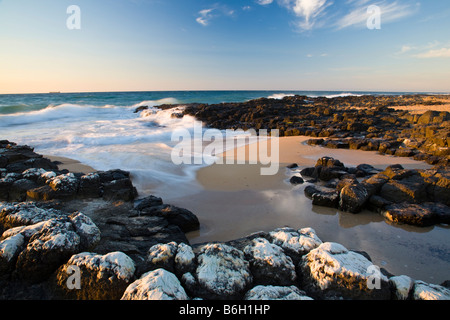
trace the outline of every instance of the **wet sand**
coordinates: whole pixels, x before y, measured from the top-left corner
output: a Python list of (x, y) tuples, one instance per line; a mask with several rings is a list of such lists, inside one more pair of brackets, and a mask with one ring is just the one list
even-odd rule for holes
[(50, 159), (52, 161), (56, 161), (59, 163), (58, 166), (59, 170), (63, 170), (66, 169), (74, 173), (89, 173), (97, 171), (95, 169), (76, 160), (64, 157), (55, 156), (49, 155), (45, 155), (42, 157)]

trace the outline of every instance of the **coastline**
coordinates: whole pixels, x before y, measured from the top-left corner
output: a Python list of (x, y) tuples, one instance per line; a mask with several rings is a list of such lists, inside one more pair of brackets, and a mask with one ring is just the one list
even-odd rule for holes
[(96, 171), (98, 170), (96, 170), (90, 166), (84, 164), (77, 160), (65, 157), (50, 155), (43, 155), (43, 157), (48, 159), (56, 163), (60, 171), (61, 170), (68, 170), (73, 173), (84, 173), (86, 174), (91, 173)]

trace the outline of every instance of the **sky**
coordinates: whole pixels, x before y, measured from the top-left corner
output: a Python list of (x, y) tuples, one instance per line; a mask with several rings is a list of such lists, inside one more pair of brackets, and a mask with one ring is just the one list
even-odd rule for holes
[(0, 0), (0, 93), (74, 92), (113, 91), (210, 90), (293, 90), (366, 91), (450, 92), (450, 1), (443, 0), (155, 0)]

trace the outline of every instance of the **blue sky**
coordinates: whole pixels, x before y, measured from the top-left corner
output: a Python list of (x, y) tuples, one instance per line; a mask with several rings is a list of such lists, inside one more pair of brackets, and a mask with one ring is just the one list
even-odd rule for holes
[[(129, 0), (0, 0), (0, 93), (64, 91), (191, 90), (277, 90), (406, 91), (450, 92), (450, 3), (442, 0), (412, 1), (402, 0)], [(80, 30), (67, 29), (67, 9), (71, 4), (80, 7)], [(371, 5), (380, 10), (380, 29), (369, 29), (366, 22), (372, 17), (368, 10)]]

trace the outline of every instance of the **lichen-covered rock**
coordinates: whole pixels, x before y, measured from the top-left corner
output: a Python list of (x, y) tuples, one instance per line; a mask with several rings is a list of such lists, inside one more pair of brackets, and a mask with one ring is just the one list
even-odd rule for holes
[[(348, 250), (340, 244), (327, 242), (312, 250), (302, 258), (299, 267), (303, 274), (303, 285), (306, 290), (313, 293), (319, 297), (326, 298), (338, 298), (363, 300), (366, 299), (377, 299), (386, 300), (390, 299), (390, 292), (388, 280), (381, 272), (377, 273), (372, 270), (374, 267), (371, 261), (361, 254)], [(368, 284), (375, 280), (376, 286), (373, 288)]]
[(294, 286), (275, 286), (267, 285), (269, 286), (258, 285), (247, 292), (244, 298), (246, 300), (297, 300), (314, 300), (310, 297), (307, 294), (303, 291)]
[[(35, 210), (39, 215), (35, 217), (38, 222), (34, 224), (26, 225), (29, 221), (28, 218), (24, 220), (18, 220), (22, 225), (7, 230), (1, 235), (3, 250), (0, 254), (2, 268), (10, 273), (14, 273), (19, 278), (32, 283), (38, 282), (44, 280), (72, 255), (83, 250), (94, 247), (100, 241), (100, 231), (90, 218), (79, 212), (70, 215), (64, 214), (58, 211), (50, 211), (49, 216), (45, 216), (40, 210)], [(56, 213), (58, 217), (50, 218)], [(31, 209), (41, 209), (36, 207), (31, 207)], [(25, 211), (29, 214), (28, 207)], [(48, 220), (42, 220), (45, 218), (49, 218)]]
[(297, 277), (296, 275), (295, 268), (291, 258), (285, 254), (282, 248), (276, 245), (271, 243), (265, 238), (257, 238), (252, 241), (252, 244), (245, 247), (244, 252), (246, 258), (250, 263), (250, 267), (254, 280), (255, 284), (272, 285), (277, 285), (284, 286), (293, 284)]
[(279, 246), (292, 258), (294, 263), (298, 263), (298, 262), (302, 255), (303, 255), (322, 244), (322, 242), (316, 234), (315, 230), (311, 228), (305, 228), (298, 230), (286, 227), (277, 229), (269, 233), (272, 243), (273, 243)]
[(20, 278), (30, 282), (37, 282), (47, 278), (53, 272), (72, 255), (76, 253), (80, 247), (80, 237), (75, 231), (73, 227), (69, 222), (67, 218), (56, 218), (46, 221), (43, 225), (41, 229), (32, 235), (23, 251), (19, 255), (16, 262), (15, 271)]
[(73, 173), (66, 173), (68, 174), (63, 174), (55, 177), (47, 181), (47, 183), (57, 194), (58, 198), (65, 197), (73, 197), (77, 194), (79, 186), (80, 181), (75, 176)]
[(227, 245), (218, 243), (213, 243), (202, 246), (197, 258), (198, 262), (198, 266), (195, 274), (198, 284), (198, 288), (189, 288), (196, 293), (196, 296), (208, 299), (238, 299), (242, 297), (253, 281), (249, 266), (249, 262), (245, 260), (243, 252), (237, 249)]
[(414, 285), (413, 300), (450, 300), (450, 290), (442, 286), (431, 284), (426, 283), (422, 281), (416, 281)]
[[(74, 255), (62, 266), (58, 270), (56, 277), (56, 282), (59, 289), (66, 297), (84, 300), (117, 300), (121, 298), (126, 288), (134, 279), (135, 265), (132, 259), (122, 252), (112, 252), (105, 255), (101, 255), (86, 252)], [(77, 279), (79, 281), (77, 289), (76, 284)], [(79, 279), (74, 278), (79, 275)]]
[(178, 246), (176, 242), (172, 242), (165, 244), (157, 244), (151, 247), (148, 252), (147, 258), (147, 262), (151, 270), (162, 268), (168, 270), (166, 271), (174, 272), (175, 268), (174, 264), (175, 262), (175, 256), (177, 253)]
[(195, 255), (191, 246), (187, 245), (183, 243), (179, 243), (181, 244), (178, 244), (177, 252), (175, 258), (175, 269), (178, 275), (179, 274), (184, 274), (188, 272), (194, 272), (195, 268)]
[(407, 300), (410, 298), (411, 292), (414, 286), (414, 280), (409, 277), (405, 275), (400, 275), (402, 276), (395, 276), (390, 278), (389, 281), (392, 286), (395, 296), (396, 300)]
[(4, 203), (0, 203), (0, 226), (5, 230), (19, 226), (29, 225), (59, 217), (66, 215), (59, 210), (51, 209), (45, 209), (38, 207), (35, 203), (31, 202), (13, 203), (6, 203), (2, 202)]
[(189, 298), (177, 277), (172, 273), (163, 269), (159, 269), (145, 273), (141, 277), (141, 278), (135, 281), (128, 286), (121, 299), (122, 300), (188, 300)]

